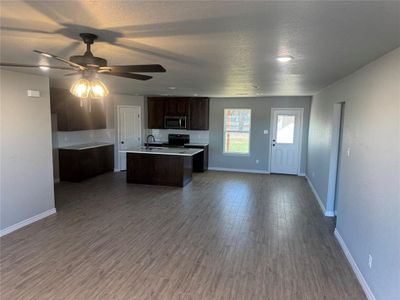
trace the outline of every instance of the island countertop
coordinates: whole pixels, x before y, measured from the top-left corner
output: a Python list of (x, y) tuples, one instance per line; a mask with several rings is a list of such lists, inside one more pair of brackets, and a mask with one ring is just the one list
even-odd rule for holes
[(152, 146), (148, 148), (147, 148), (143, 146), (140, 147), (132, 148), (124, 150), (119, 151), (125, 153), (129, 153), (150, 154), (169, 155), (184, 156), (193, 156), (205, 150), (201, 149), (187, 148), (180, 148), (160, 147), (156, 147)]

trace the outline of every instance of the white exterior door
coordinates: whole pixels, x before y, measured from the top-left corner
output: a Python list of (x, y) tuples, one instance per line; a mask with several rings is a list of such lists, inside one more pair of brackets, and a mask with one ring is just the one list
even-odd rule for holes
[(119, 168), (121, 171), (126, 170), (126, 153), (122, 153), (119, 151), (139, 146), (141, 145), (141, 111), (139, 106), (117, 106), (118, 112), (118, 150)]
[(298, 174), (300, 167), (300, 160), (302, 137), (302, 128), (303, 110), (302, 108), (288, 109), (277, 109), (273, 108), (271, 111), (271, 132), (270, 171), (271, 173), (294, 174)]

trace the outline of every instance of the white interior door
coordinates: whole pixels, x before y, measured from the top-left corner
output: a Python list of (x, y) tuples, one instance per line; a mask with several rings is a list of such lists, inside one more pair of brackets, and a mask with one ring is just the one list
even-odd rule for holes
[(303, 108), (298, 108), (294, 109), (271, 109), (271, 135), (270, 173), (299, 174), (301, 152), (302, 132)]
[(141, 111), (139, 106), (118, 106), (118, 148), (119, 168), (121, 171), (126, 169), (126, 153), (122, 153), (119, 151), (139, 146), (141, 145)]

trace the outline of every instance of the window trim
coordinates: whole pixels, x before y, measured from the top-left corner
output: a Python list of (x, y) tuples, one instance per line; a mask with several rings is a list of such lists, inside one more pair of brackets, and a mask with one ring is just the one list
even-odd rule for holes
[[(222, 133), (223, 131), (223, 137), (222, 154), (226, 156), (233, 156), (246, 157), (250, 157), (251, 155), (251, 139), (252, 119), (252, 109), (250, 108), (224, 108), (223, 117), (223, 128)], [(247, 133), (249, 134), (249, 138), (248, 145), (249, 143), (248, 151), (247, 153), (233, 152), (226, 152), (225, 149), (225, 136), (226, 132), (225, 127), (225, 112), (228, 110), (249, 110), (250, 112), (250, 126), (249, 131), (228, 131), (231, 132), (243, 133)]]

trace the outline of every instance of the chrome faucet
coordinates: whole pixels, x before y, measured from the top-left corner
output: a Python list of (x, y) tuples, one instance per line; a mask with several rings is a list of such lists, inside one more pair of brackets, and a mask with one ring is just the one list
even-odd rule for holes
[(146, 148), (147, 150), (150, 146), (149, 145), (149, 138), (152, 138), (154, 143), (155, 141), (156, 143), (155, 138), (152, 134), (151, 134), (147, 136), (146, 139)]

